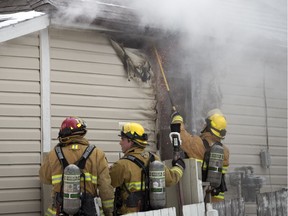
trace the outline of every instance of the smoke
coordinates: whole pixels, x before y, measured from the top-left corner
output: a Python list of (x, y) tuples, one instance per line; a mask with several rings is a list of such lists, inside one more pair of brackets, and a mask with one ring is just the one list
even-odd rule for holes
[(141, 6), (139, 1), (135, 2), (133, 6), (139, 13), (143, 25), (147, 26), (148, 25), (159, 27), (168, 31), (176, 31), (185, 32), (186, 34), (193, 35), (197, 34), (210, 35), (221, 32), (219, 30), (223, 29), (222, 25), (224, 17), (223, 17), (221, 12), (222, 8), (217, 5), (217, 1), (213, 1), (205, 0), (202, 1), (192, 0), (187, 1), (185, 0), (174, 1), (170, 0), (167, 1), (163, 0), (153, 1), (149, 0), (141, 1)]
[[(191, 117), (192, 127), (192, 131), (199, 133), (202, 129), (197, 125), (203, 125), (203, 120), (210, 109), (217, 108), (221, 108), (222, 102), (221, 81), (227, 74), (242, 71), (244, 76), (249, 76), (250, 69), (260, 67), (265, 62), (264, 56), (272, 51), (274, 46), (286, 47), (286, 4), (285, 0), (274, 2), (267, 0), (231, 0), (227, 1), (219, 0), (180, 0), (176, 1), (172, 0), (144, 0), (140, 1), (135, 1), (130, 5), (137, 13), (140, 19), (140, 26), (147, 27), (162, 28), (168, 35), (176, 32), (180, 32), (177, 46), (170, 50), (170, 59), (177, 59), (173, 61), (178, 63), (178, 68), (170, 71), (183, 71), (190, 73), (191, 77), (192, 112), (187, 114)], [(259, 73), (263, 72), (258, 68)], [(258, 54), (262, 52), (262, 57)], [(260, 83), (255, 83), (256, 87)], [(257, 72), (256, 68), (253, 73)]]
[(218, 0), (180, 0), (176, 1), (172, 0), (159, 0), (155, 1), (151, 0), (144, 0), (142, 1), (131, 1), (130, 7), (134, 9), (140, 18), (141, 24), (144, 26), (158, 27), (170, 31), (177, 31), (184, 32), (190, 36), (212, 36), (218, 40), (218, 43), (224, 42), (228, 39), (234, 39), (241, 40), (244, 42), (252, 37), (265, 36), (263, 33), (271, 33), (272, 28), (281, 25), (284, 30), (286, 23), (286, 4), (285, 0), (281, 0), (277, 1), (277, 4), (268, 0), (230, 0), (226, 1)]
[(85, 20), (84, 25), (88, 25), (93, 22), (93, 21), (98, 15), (100, 11), (99, 10), (99, 5), (94, 1), (89, 1), (81, 0), (79, 1), (74, 1), (66, 2), (64, 1), (61, 6), (60, 4), (57, 8), (57, 12), (54, 15), (53, 20), (54, 22), (60, 25), (72, 25), (76, 23), (81, 19), (81, 20)]
[[(217, 44), (224, 44), (228, 41), (247, 42), (252, 38), (263, 37), (268, 37), (272, 39), (279, 36), (274, 32), (286, 29), (287, 21), (286, 0), (278, 0), (277, 4), (268, 0), (229, 0), (225, 1), (221, 0), (162, 0), (138, 0), (134, 1), (126, 0), (120, 1), (114, 0), (86, 0), (72, 1), (65, 0), (58, 4), (58, 12), (54, 18), (64, 23), (74, 23), (81, 19), (88, 23), (93, 23), (96, 18), (105, 18), (109, 20), (128, 20), (132, 18), (130, 16), (133, 12), (137, 17), (138, 26), (143, 28), (152, 27), (156, 27), (168, 32), (182, 32), (186, 34), (188, 39), (206, 37), (217, 38)], [(282, 34), (282, 40), (285, 41), (285, 35)]]
[(225, 0), (156, 0), (108, 1), (115, 3), (110, 3), (106, 0), (102, 3), (98, 1), (88, 0), (83, 0), (79, 1), (65, 1), (70, 4), (64, 6), (56, 16), (63, 22), (70, 23), (77, 22), (80, 18), (85, 19), (86, 23), (91, 23), (97, 18), (102, 17), (113, 20), (131, 21), (129, 15), (118, 13), (122, 8), (137, 15), (138, 27), (144, 29), (155, 28), (159, 28), (167, 34), (167, 38), (171, 35), (176, 35), (177, 39), (176, 43), (171, 42), (171, 49), (169, 53), (170, 62), (173, 58), (174, 64), (170, 64), (171, 67), (169, 71), (180, 71), (188, 73), (194, 78), (191, 79), (192, 113), (188, 114), (194, 121), (192, 130), (199, 132), (200, 128), (195, 127), (201, 124), (209, 109), (217, 108), (221, 108), (222, 102), (221, 81), (227, 74), (231, 74), (235, 71), (251, 71), (251, 67), (263, 64), (263, 56), (257, 56), (259, 52), (267, 53), (274, 52), (273, 46), (286, 47), (287, 15), (287, 4), (285, 0), (279, 0), (276, 2), (269, 0)]
[(219, 36), (219, 38), (227, 37), (227, 27), (225, 14), (223, 5), (216, 0), (201, 0), (203, 1), (191, 0), (188, 1), (184, 0), (180, 0), (176, 1), (170, 0), (160, 0), (156, 1), (148, 0), (142, 1), (133, 1), (131, 7), (135, 9), (140, 18), (141, 24), (144, 26), (156, 27), (167, 30), (169, 32), (179, 31), (189, 35), (189, 36), (206, 35), (210, 35)]

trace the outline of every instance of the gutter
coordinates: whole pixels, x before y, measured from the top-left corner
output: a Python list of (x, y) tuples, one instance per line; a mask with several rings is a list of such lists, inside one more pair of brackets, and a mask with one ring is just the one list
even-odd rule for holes
[[(50, 23), (49, 16), (45, 14), (35, 17), (31, 17), (30, 19), (22, 20), (18, 23), (16, 19), (14, 23), (6, 25), (0, 26), (0, 43), (3, 42), (19, 37), (38, 31), (42, 30), (48, 27)], [(9, 19), (6, 19), (6, 21), (3, 21), (2, 24), (5, 24), (5, 22), (9, 22)], [(30, 12), (25, 12), (28, 13)]]

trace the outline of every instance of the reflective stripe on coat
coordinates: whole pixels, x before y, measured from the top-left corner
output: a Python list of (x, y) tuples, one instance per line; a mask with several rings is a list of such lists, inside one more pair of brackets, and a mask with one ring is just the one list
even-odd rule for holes
[[(87, 160), (83, 173), (85, 174), (86, 186), (86, 192), (90, 193), (91, 195), (96, 196), (97, 194), (97, 188), (99, 191), (99, 195), (101, 199), (102, 203), (103, 210), (106, 216), (108, 215), (111, 216), (113, 211), (114, 194), (114, 190), (111, 184), (111, 177), (110, 179), (108, 164), (105, 155), (103, 151), (97, 148), (95, 148)], [(60, 192), (62, 177), (62, 166), (55, 152), (55, 148), (48, 153), (43, 162), (39, 171), (40, 179), (42, 183), (47, 184), (52, 184), (52, 199), (53, 201), (56, 193)], [(66, 159), (69, 164), (74, 163), (79, 160), (82, 155), (89, 144), (85, 138), (80, 138), (82, 139), (77, 139), (77, 144), (73, 143), (62, 147), (63, 153)], [(83, 192), (84, 188), (83, 178), (82, 177), (81, 185), (81, 189)], [(52, 203), (52, 207), (51, 209), (56, 210)]]
[[(193, 136), (189, 133), (187, 132), (183, 123), (181, 123), (181, 127), (180, 134), (182, 142), (181, 149), (187, 154), (189, 158), (192, 158), (201, 161), (203, 164), (204, 155), (206, 151), (205, 147), (203, 143), (202, 139), (206, 139), (211, 147), (213, 143), (217, 142), (221, 142), (221, 139), (215, 136), (214, 136), (209, 132), (205, 132), (200, 135), (202, 136)], [(222, 173), (224, 174), (227, 173), (228, 168), (229, 164), (229, 150), (227, 146), (223, 144), (224, 152), (224, 157)], [(212, 197), (212, 202), (223, 201), (224, 197), (224, 193), (223, 193), (219, 196)]]
[[(141, 173), (142, 169), (132, 161), (124, 159), (121, 159), (116, 162), (110, 167), (110, 174), (113, 188), (121, 187), (121, 194), (120, 196), (123, 202), (122, 207), (118, 213), (125, 214), (133, 212), (137, 212), (139, 210), (136, 208), (128, 208), (125, 203), (129, 194), (123, 186), (124, 183), (130, 192), (135, 192), (140, 190), (141, 182)], [(166, 187), (176, 184), (181, 178), (183, 174), (183, 172), (180, 168), (176, 167), (169, 168), (165, 166), (165, 179)], [(145, 166), (148, 164), (149, 158), (149, 153), (145, 151), (145, 150), (141, 148), (133, 147), (126, 152), (124, 156), (132, 155), (137, 158), (144, 162)], [(155, 155), (155, 160), (160, 160), (158, 156)]]

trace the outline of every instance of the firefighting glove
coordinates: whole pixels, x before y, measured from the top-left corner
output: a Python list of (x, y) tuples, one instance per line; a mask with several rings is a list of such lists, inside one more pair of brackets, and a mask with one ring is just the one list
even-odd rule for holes
[(179, 123), (183, 123), (183, 118), (178, 111), (176, 111), (172, 113), (171, 116), (171, 124)]
[(177, 158), (179, 159), (174, 160), (176, 159), (172, 160), (172, 166), (177, 166), (183, 170), (184, 171), (186, 167), (184, 160), (181, 158)]
[(220, 188), (213, 188), (211, 192), (211, 195), (214, 196), (218, 196), (220, 192)]

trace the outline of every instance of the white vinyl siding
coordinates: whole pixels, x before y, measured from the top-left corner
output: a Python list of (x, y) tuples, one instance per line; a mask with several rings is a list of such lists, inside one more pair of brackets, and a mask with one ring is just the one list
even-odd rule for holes
[(41, 138), (40, 82), (39, 57), (39, 42), (38, 33), (17, 38), (0, 44), (0, 142), (0, 215), (25, 215), (40, 216), (41, 201), (40, 200), (40, 184), (38, 175), (38, 171), (40, 166)]
[[(233, 71), (229, 72), (223, 77), (221, 85), (223, 96), (223, 104), (222, 108), (227, 117), (228, 124), (227, 129), (228, 132), (227, 137), (224, 141), (228, 146), (230, 150), (230, 165), (229, 172), (234, 171), (234, 168), (244, 166), (252, 166), (254, 170), (254, 176), (260, 176), (265, 178), (265, 182), (260, 192), (264, 192), (275, 191), (287, 186), (287, 72), (281, 58), (270, 55), (266, 53), (270, 57), (269, 62), (262, 61), (261, 65), (257, 60), (249, 65), (249, 69), (245, 68), (248, 65), (238, 65), (233, 67)], [(271, 158), (271, 164), (270, 168), (262, 168), (260, 160), (260, 152), (267, 149), (267, 139), (269, 146), (269, 151)], [(256, 203), (246, 203), (245, 210), (247, 215), (256, 215)], [(243, 62), (248, 61), (244, 56)], [(267, 130), (266, 127), (266, 120), (267, 122)]]
[(155, 148), (155, 124), (156, 114), (155, 107), (156, 101), (154, 91), (150, 84), (139, 83), (133, 80), (128, 81), (126, 72), (120, 60), (105, 35), (88, 31), (79, 31), (50, 29), (51, 63), (51, 100), (52, 132), (53, 146), (58, 143), (56, 140), (61, 123), (66, 116), (72, 115), (81, 117), (86, 121), (88, 130), (87, 137), (92, 145), (94, 144), (105, 152), (109, 163), (112, 163), (119, 159), (121, 150), (119, 143), (119, 122), (135, 121), (143, 124), (149, 135), (149, 139), (152, 144), (152, 148)]

